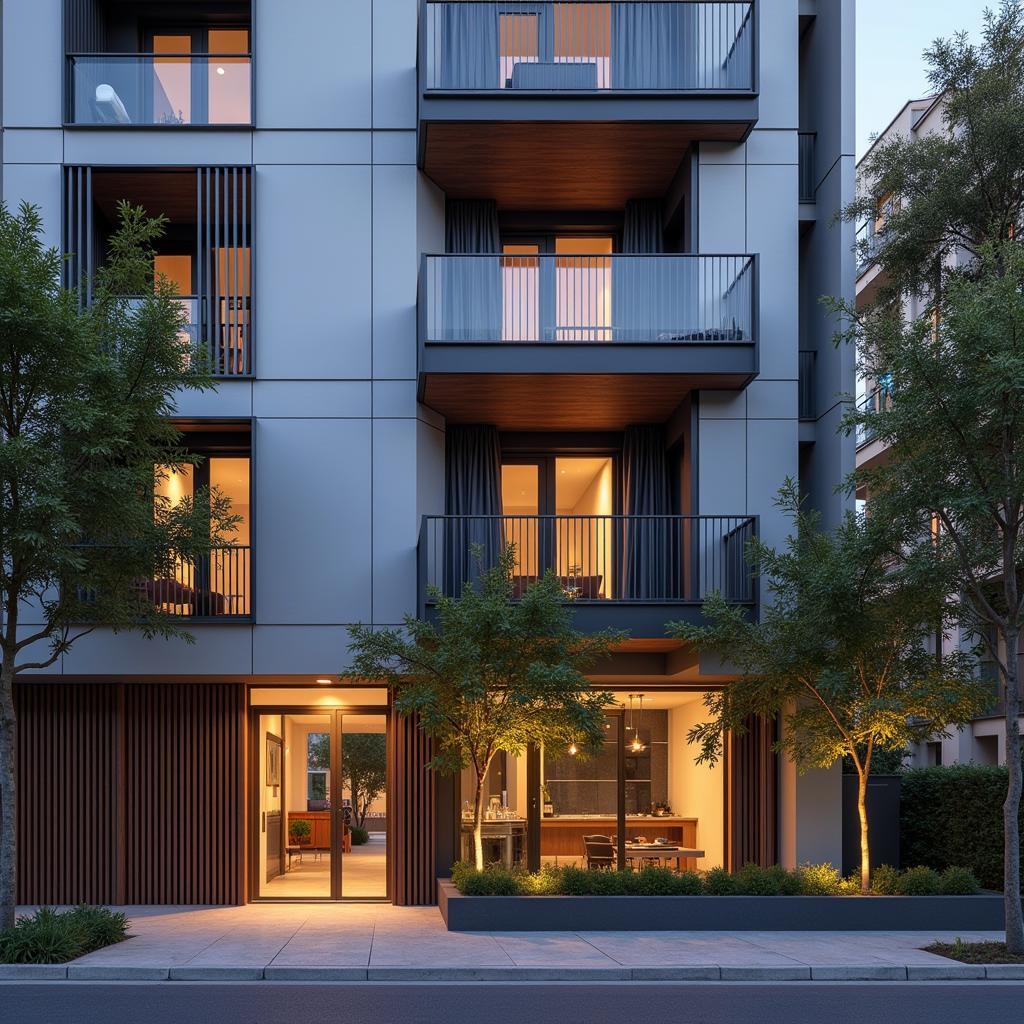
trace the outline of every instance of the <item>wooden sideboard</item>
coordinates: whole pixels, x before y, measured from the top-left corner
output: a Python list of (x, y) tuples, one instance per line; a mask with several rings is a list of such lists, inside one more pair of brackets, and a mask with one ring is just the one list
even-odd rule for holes
[[(617, 820), (613, 817), (567, 816), (542, 817), (541, 826), (541, 856), (582, 859), (584, 855), (583, 836), (592, 834), (613, 835), (617, 830)], [(641, 837), (651, 840), (664, 837), (670, 842), (690, 849), (696, 848), (698, 819), (672, 816), (659, 817), (649, 816), (640, 817), (630, 816), (626, 818), (626, 839), (631, 840)], [(696, 860), (687, 860), (684, 867), (693, 868), (697, 867)]]
[[(304, 848), (331, 850), (331, 815), (335, 812), (327, 811), (315, 811), (303, 812), (289, 811), (288, 816), (289, 829), (293, 821), (300, 820), (309, 821), (312, 830), (309, 840), (297, 844)], [(350, 852), (351, 837), (346, 827), (343, 839), (343, 852)]]

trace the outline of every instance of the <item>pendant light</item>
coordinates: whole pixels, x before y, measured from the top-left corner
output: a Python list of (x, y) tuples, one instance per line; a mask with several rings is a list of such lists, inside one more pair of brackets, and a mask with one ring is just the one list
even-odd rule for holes
[[(646, 749), (646, 745), (639, 739), (639, 726), (642, 716), (643, 694), (629, 694), (630, 707), (629, 722), (627, 726), (627, 734), (631, 727), (633, 732), (633, 737), (631, 741), (627, 742), (627, 748), (631, 753), (636, 754), (643, 753)], [(634, 700), (639, 701), (639, 707), (638, 712), (634, 718)]]

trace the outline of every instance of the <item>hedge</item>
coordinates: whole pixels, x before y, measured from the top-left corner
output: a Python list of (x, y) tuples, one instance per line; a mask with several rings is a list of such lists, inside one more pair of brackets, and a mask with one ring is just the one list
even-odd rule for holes
[(30, 916), (18, 917), (14, 927), (0, 933), (0, 963), (37, 964), (64, 963), (109, 945), (122, 941), (127, 937), (128, 921), (124, 914), (101, 907), (82, 905), (62, 912), (50, 907), (42, 907)]
[[(1001, 891), (1003, 886), (1003, 831), (1002, 808), (1007, 788), (1006, 766), (988, 766), (969, 763), (909, 770), (902, 777), (901, 804), (901, 859), (904, 864), (921, 864), (940, 870), (956, 865), (970, 868), (984, 887)], [(1024, 830), (1024, 809), (1022, 805), (1021, 826)]]

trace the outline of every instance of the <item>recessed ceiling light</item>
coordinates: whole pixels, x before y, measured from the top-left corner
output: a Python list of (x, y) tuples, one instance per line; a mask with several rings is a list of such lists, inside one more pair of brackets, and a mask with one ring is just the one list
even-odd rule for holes
[(331, 685), (332, 680), (328, 678), (317, 678), (317, 683), (321, 685)]

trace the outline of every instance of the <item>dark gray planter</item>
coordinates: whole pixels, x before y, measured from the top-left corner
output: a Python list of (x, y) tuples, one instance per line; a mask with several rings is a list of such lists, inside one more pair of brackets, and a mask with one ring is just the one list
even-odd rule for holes
[(733, 896), (670, 896), (666, 897), (586, 896), (471, 897), (460, 894), (448, 879), (438, 880), (439, 907), (449, 931), (693, 931), (871, 931), (878, 930), (945, 931), (1001, 930), (1004, 926), (1002, 895), (913, 897), (801, 896), (757, 897)]

